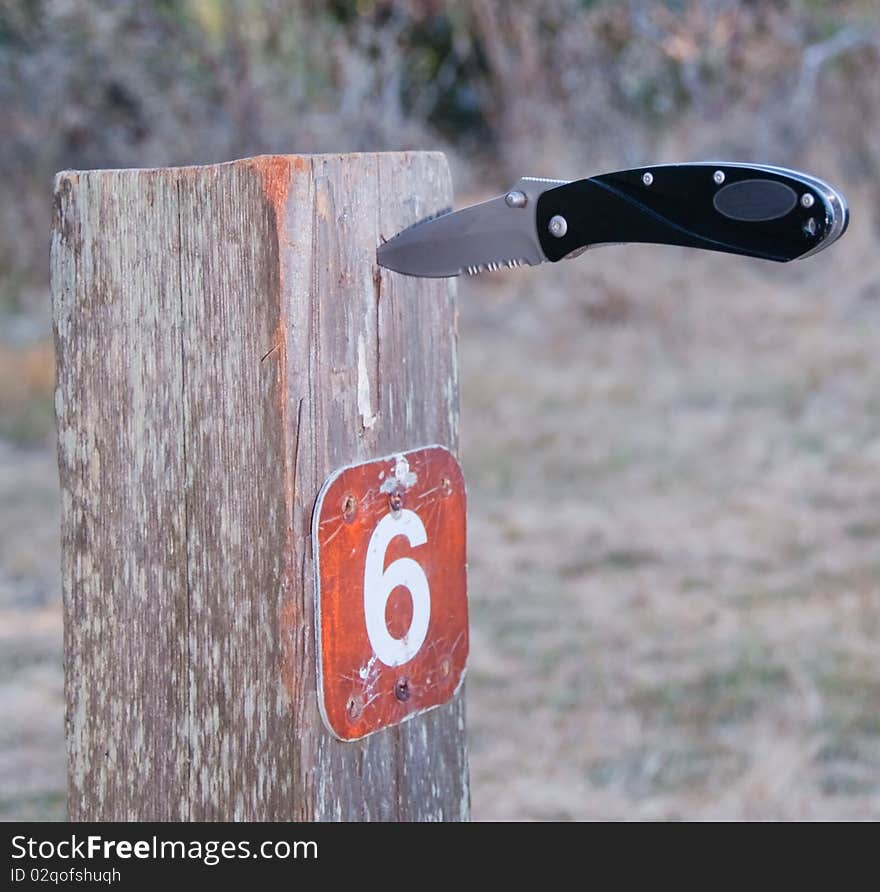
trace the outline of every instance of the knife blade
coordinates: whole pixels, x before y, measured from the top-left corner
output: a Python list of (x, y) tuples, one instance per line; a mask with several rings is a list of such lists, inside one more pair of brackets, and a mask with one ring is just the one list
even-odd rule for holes
[(842, 237), (849, 223), (849, 210), (843, 194), (828, 183), (804, 173), (773, 166), (712, 162), (639, 167), (574, 181), (522, 177), (508, 192), (488, 201), (415, 224), (378, 247), (377, 264), (412, 277), (446, 277), (570, 258), (593, 246), (624, 243), (650, 243), (690, 247), (784, 262), (812, 255)]

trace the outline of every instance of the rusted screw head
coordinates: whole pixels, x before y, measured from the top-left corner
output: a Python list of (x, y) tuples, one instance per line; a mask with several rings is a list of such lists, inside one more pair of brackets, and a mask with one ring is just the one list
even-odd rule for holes
[(452, 492), (452, 485), (451, 480), (447, 477), (443, 477), (440, 482), (440, 488), (443, 496), (449, 496)]
[(363, 701), (361, 697), (357, 696), (353, 696), (348, 699), (346, 706), (346, 711), (350, 719), (357, 720), (361, 715), (363, 711)]
[(396, 491), (390, 494), (389, 502), (391, 511), (395, 513), (399, 512), (402, 509), (404, 500), (403, 497), (403, 493)]
[(358, 502), (356, 497), (352, 493), (348, 493), (343, 496), (341, 507), (343, 519), (346, 523), (351, 523), (356, 517), (358, 509)]
[(394, 692), (397, 699), (402, 702), (408, 701), (411, 693), (408, 679), (404, 677), (398, 680), (395, 685)]

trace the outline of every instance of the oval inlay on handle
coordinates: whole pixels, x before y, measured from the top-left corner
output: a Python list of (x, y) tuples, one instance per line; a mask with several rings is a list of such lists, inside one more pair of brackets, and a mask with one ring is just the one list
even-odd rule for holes
[(714, 196), (713, 203), (718, 212), (731, 219), (746, 222), (757, 222), (773, 220), (785, 216), (796, 206), (798, 199), (797, 193), (786, 184), (773, 180), (751, 179), (732, 183), (719, 190)]

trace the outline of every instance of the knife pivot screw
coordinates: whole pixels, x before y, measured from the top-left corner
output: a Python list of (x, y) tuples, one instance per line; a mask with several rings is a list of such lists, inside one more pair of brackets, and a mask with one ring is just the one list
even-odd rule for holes
[(554, 215), (550, 220), (548, 224), (548, 230), (551, 235), (556, 238), (561, 238), (565, 236), (567, 232), (568, 226), (566, 219), (560, 215)]
[(652, 173), (648, 171), (642, 175), (642, 181), (645, 186), (649, 186), (652, 185), (654, 178)]
[(505, 202), (508, 207), (513, 208), (524, 208), (527, 204), (528, 199), (525, 193), (519, 190), (512, 190), (505, 195)]
[(809, 208), (813, 206), (815, 200), (813, 195), (809, 193), (806, 193), (802, 195), (800, 202), (803, 208)]
[(716, 170), (713, 175), (713, 180), (715, 184), (720, 185), (724, 184), (725, 178), (725, 173), (721, 170)]

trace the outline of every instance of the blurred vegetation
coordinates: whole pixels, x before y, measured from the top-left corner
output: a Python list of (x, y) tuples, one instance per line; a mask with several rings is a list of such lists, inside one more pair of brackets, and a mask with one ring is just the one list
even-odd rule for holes
[[(872, 188), (880, 178), (880, 140), (862, 122), (880, 120), (877, 0), (669, 0), (650, 2), (598, 0), (469, 0), (453, 4), (434, 0), (268, 0), (112, 0), (5, 0), (0, 6), (0, 317), (0, 344), (45, 333), (48, 313), (48, 237), (51, 176), (58, 169), (203, 163), (260, 153), (441, 147), (451, 154), (460, 191), (494, 188), (521, 174), (563, 176), (681, 156), (710, 155), (795, 163), (806, 150), (831, 143), (839, 168)], [(29, 416), (9, 424), (25, 438), (42, 427)], [(12, 316), (37, 319), (37, 327), (7, 322)], [(12, 406), (0, 387), (0, 412)]]

